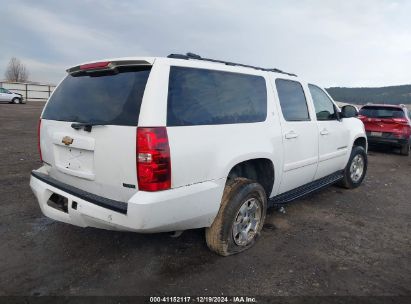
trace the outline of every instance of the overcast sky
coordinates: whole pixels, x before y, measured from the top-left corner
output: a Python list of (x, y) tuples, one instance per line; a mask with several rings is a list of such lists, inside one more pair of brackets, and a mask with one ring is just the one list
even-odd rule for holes
[(291, 72), (324, 86), (381, 86), (411, 83), (411, 1), (367, 0), (349, 0), (225, 1), (221, 0), (185, 1), (121, 1), (117, 0), (23, 1), (0, 0), (2, 11), (0, 19), (0, 79), (3, 78), (7, 63), (12, 56), (20, 58), (30, 71), (30, 80), (56, 83), (64, 76), (66, 67), (90, 60), (110, 57), (133, 56), (165, 56), (171, 53), (192, 51), (203, 56), (267, 67), (275, 67)]

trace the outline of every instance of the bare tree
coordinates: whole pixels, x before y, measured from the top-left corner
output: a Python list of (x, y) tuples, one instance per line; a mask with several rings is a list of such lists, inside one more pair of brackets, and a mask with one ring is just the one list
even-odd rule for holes
[(5, 75), (7, 81), (18, 82), (27, 82), (29, 73), (26, 67), (18, 58), (14, 57), (12, 57), (9, 62)]

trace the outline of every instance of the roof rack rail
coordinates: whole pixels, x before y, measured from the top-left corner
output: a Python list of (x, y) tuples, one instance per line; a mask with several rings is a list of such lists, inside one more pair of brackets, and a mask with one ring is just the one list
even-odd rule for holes
[(207, 58), (204, 58), (199, 55), (189, 52), (184, 55), (185, 54), (171, 54), (166, 57), (168, 58), (181, 59), (188, 60), (192, 59), (206, 61), (225, 64), (226, 65), (233, 66), (237, 66), (251, 68), (258, 70), (272, 72), (280, 73), (296, 77), (297, 75), (290, 73), (285, 72), (275, 68), (265, 68), (248, 65), (238, 63), (230, 62), (219, 60)]

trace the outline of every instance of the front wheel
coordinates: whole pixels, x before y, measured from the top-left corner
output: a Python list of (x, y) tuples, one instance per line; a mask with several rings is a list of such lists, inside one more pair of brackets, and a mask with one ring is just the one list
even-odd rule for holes
[(12, 103), (17, 104), (21, 103), (20, 102), (20, 99), (16, 97), (17, 98), (13, 98), (12, 101)]
[(344, 176), (340, 183), (340, 185), (348, 189), (358, 188), (362, 182), (366, 174), (368, 162), (367, 155), (365, 149), (361, 146), (353, 146), (353, 148), (349, 160), (345, 169), (344, 170)]
[(245, 178), (237, 178), (232, 181), (227, 183), (219, 211), (211, 227), (206, 229), (206, 239), (208, 247), (219, 255), (226, 256), (241, 252), (253, 246), (259, 236), (265, 220), (267, 205), (267, 199), (266, 194), (262, 186), (255, 182)]

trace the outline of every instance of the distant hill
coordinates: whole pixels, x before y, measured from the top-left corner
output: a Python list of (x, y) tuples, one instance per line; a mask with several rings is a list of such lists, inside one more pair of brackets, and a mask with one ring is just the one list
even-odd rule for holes
[(374, 103), (399, 104), (411, 104), (411, 85), (402, 85), (398, 86), (394, 86), (374, 88), (356, 88), (336, 87), (328, 88), (327, 90), (334, 100), (345, 103), (359, 104)]

